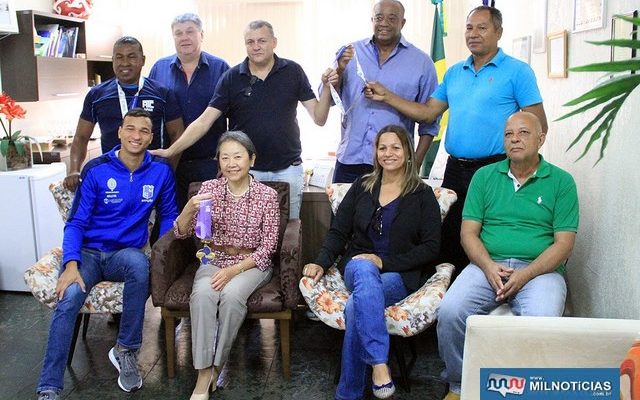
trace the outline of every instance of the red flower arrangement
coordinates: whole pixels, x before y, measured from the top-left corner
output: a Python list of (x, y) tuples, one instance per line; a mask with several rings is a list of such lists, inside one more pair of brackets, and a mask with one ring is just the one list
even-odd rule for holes
[(0, 93), (0, 116), (4, 115), (7, 120), (7, 123), (3, 122), (3, 118), (0, 118), (0, 123), (2, 126), (5, 136), (0, 139), (0, 153), (4, 156), (6, 156), (8, 151), (9, 143), (12, 142), (16, 144), (16, 149), (20, 154), (24, 154), (24, 148), (21, 143), (17, 143), (18, 140), (23, 138), (20, 135), (21, 131), (12, 132), (11, 124), (13, 119), (17, 118), (21, 119), (25, 117), (26, 111), (9, 96), (5, 93)]

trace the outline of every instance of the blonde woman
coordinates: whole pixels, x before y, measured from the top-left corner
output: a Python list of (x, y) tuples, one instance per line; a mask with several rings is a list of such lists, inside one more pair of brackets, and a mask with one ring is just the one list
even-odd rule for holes
[(384, 309), (419, 288), (426, 276), (424, 269), (438, 255), (440, 244), (440, 211), (433, 192), (419, 177), (413, 165), (414, 152), (406, 130), (400, 126), (390, 125), (379, 130), (375, 140), (374, 171), (355, 181), (341, 203), (316, 261), (304, 267), (303, 274), (318, 281), (339, 255), (343, 255), (338, 265), (348, 289), (352, 292), (345, 309), (345, 334), (342, 351), (341, 375), (335, 397), (341, 400), (362, 398), (365, 387), (365, 376), (367, 364), (372, 367), (373, 394), (379, 398), (389, 398), (395, 391), (388, 366), (389, 337), (385, 323)]

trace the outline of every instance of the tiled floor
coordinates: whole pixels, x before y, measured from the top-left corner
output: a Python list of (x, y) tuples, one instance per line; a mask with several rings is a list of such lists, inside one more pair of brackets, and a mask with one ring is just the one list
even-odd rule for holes
[[(335, 388), (333, 380), (338, 361), (340, 337), (334, 330), (321, 323), (307, 320), (301, 312), (295, 324), (292, 340), (291, 380), (287, 381), (282, 378), (278, 331), (274, 322), (249, 320), (242, 327), (223, 376), (223, 387), (212, 395), (211, 399), (265, 400), (288, 399), (332, 399)], [(116, 386), (117, 373), (108, 360), (107, 353), (116, 339), (116, 327), (108, 322), (106, 316), (96, 315), (92, 317), (86, 341), (79, 338), (72, 364), (65, 374), (63, 399), (188, 399), (195, 381), (195, 372), (191, 366), (189, 321), (179, 326), (176, 378), (167, 379), (164, 346), (164, 336), (159, 309), (152, 307), (149, 301), (145, 320), (144, 343), (138, 359), (144, 374), (143, 390), (130, 394), (124, 393)], [(0, 292), (0, 399), (34, 399), (46, 341), (50, 312), (36, 301), (30, 294), (22, 293)], [(431, 328), (417, 338), (418, 360), (411, 374), (411, 391), (398, 389), (395, 399), (441, 399), (445, 387), (438, 375), (443, 366), (438, 357), (434, 330)], [(395, 364), (391, 367), (397, 371)]]

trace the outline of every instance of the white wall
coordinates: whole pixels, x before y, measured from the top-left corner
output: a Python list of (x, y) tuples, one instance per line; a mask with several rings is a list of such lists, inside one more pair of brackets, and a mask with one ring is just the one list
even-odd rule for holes
[[(604, 160), (594, 167), (595, 153), (578, 162), (574, 162), (583, 146), (569, 152), (564, 151), (575, 136), (594, 114), (581, 115), (562, 122), (552, 122), (568, 110), (562, 104), (591, 88), (600, 78), (599, 73), (569, 73), (568, 79), (550, 79), (546, 77), (546, 54), (531, 54), (531, 62), (541, 89), (551, 129), (542, 152), (547, 159), (572, 173), (578, 185), (581, 207), (581, 220), (576, 247), (568, 265), (570, 288), (576, 314), (582, 316), (640, 319), (640, 253), (637, 241), (640, 236), (640, 225), (636, 219), (640, 212), (640, 158), (637, 154), (640, 147), (640, 112), (640, 89), (631, 95), (616, 121)], [(330, 61), (332, 50), (341, 44), (371, 34), (368, 20), (371, 1), (352, 1), (346, 11), (341, 0), (305, 0), (301, 2), (289, 1), (298, 11), (266, 16), (276, 18), (275, 27), (280, 43), (278, 50), (282, 55), (301, 60), (314, 86), (318, 83), (319, 74)], [(202, 1), (191, 0), (182, 3), (182, 7), (202, 14), (207, 31), (205, 49), (228, 59), (232, 64), (242, 59), (241, 29), (249, 20), (260, 17), (259, 10), (267, 11), (269, 2), (252, 0), (253, 8), (239, 7), (236, 2), (226, 0)], [(174, 8), (163, 13), (163, 18), (141, 18), (150, 0), (132, 1), (96, 1), (96, 14), (121, 21), (125, 34), (138, 35), (145, 46), (150, 66), (155, 58), (173, 51), (168, 26), (171, 16), (183, 11)], [(81, 99), (22, 104), (28, 109), (28, 120), (15, 122), (17, 130), (21, 128), (28, 134), (37, 135), (73, 130), (81, 107)], [(586, 44), (585, 40), (604, 40), (610, 36), (610, 17), (617, 13), (626, 13), (640, 6), (639, 0), (607, 0), (606, 27), (569, 35), (569, 66), (609, 60), (609, 49)], [(533, 34), (534, 25), (531, 17), (539, 0), (497, 0), (497, 6), (503, 11), (505, 32), (500, 44), (509, 53), (513, 38)], [(463, 40), (464, 21), (469, 10), (479, 4), (479, 0), (446, 0), (449, 35), (445, 40), (448, 65), (467, 57), (468, 53)], [(433, 10), (431, 3), (423, 0), (405, 0), (407, 24), (403, 33), (421, 48), (429, 51)], [(326, 128), (310, 131), (308, 116), (300, 115), (305, 150), (335, 142), (338, 134), (337, 115), (334, 109)], [(548, 0), (548, 32), (571, 30), (573, 10), (571, 0)], [(30, 8), (50, 11), (50, 0), (15, 1), (17, 9)], [(283, 26), (295, 16), (307, 22)], [(317, 31), (322, 39), (309, 36), (311, 31)], [(228, 37), (220, 32), (231, 31)]]
[[(580, 226), (575, 250), (568, 263), (569, 285), (575, 313), (579, 316), (640, 319), (640, 269), (637, 264), (640, 259), (640, 247), (637, 243), (640, 233), (637, 216), (640, 212), (640, 158), (638, 152), (640, 141), (638, 130), (640, 123), (640, 89), (631, 95), (615, 122), (604, 160), (594, 167), (597, 156), (596, 151), (578, 162), (574, 162), (584, 147), (584, 142), (568, 152), (564, 151), (578, 133), (595, 114), (589, 113), (558, 122), (552, 121), (572, 109), (561, 105), (592, 88), (602, 76), (598, 73), (569, 73), (567, 79), (547, 79), (546, 61), (547, 53), (531, 55), (531, 64), (536, 74), (543, 97), (550, 127), (543, 153), (547, 160), (569, 171), (575, 178), (578, 188), (580, 204)], [(609, 48), (587, 44), (586, 40), (604, 40), (610, 37), (612, 15), (640, 8), (640, 2), (636, 0), (606, 0), (606, 27), (572, 34), (573, 2), (564, 0), (548, 0), (548, 33), (568, 30), (568, 66), (608, 61), (610, 56)], [(509, 54), (513, 38), (533, 34), (532, 16), (538, 0), (497, 0), (496, 5), (503, 12), (504, 32), (500, 45)], [(450, 22), (451, 26), (464, 24), (466, 13), (457, 13)], [(467, 0), (465, 12), (476, 6), (480, 2)]]
[[(244, 60), (243, 32), (249, 22), (256, 19), (265, 19), (273, 24), (278, 41), (276, 52), (279, 56), (292, 59), (301, 64), (307, 74), (314, 90), (319, 86), (321, 73), (332, 64), (335, 51), (344, 44), (372, 35), (370, 19), (373, 0), (185, 0), (177, 2), (168, 2), (159, 8), (157, 0), (94, 1), (94, 14), (89, 17), (116, 21), (122, 26), (123, 34), (134, 36), (143, 44), (147, 61), (142, 73), (147, 74), (156, 59), (175, 52), (169, 23), (177, 15), (184, 12), (196, 12), (202, 17), (205, 34), (203, 49), (224, 59), (232, 66)], [(23, 104), (27, 111), (27, 120), (16, 120), (15, 127), (36, 136), (53, 136), (73, 132), (82, 106), (82, 98)], [(339, 143), (340, 117), (338, 109), (332, 110), (325, 127), (317, 127), (301, 104), (298, 109), (298, 118), (303, 146), (303, 158), (311, 160), (327, 156), (328, 152), (335, 151)], [(402, 33), (418, 47), (429, 53), (434, 6), (430, 2), (422, 0), (404, 0), (407, 22)], [(51, 10), (51, 0), (17, 1), (16, 9)]]
[[(587, 142), (579, 143), (578, 148), (567, 153), (565, 149), (595, 113), (585, 115), (552, 124), (544, 155), (573, 174), (578, 186), (581, 206), (581, 223), (576, 248), (570, 260), (568, 271), (574, 304), (579, 315), (615, 318), (629, 318), (640, 319), (640, 269), (637, 264), (640, 259), (640, 247), (638, 243), (640, 228), (637, 218), (640, 212), (640, 183), (638, 150), (640, 146), (640, 137), (637, 130), (640, 125), (640, 91), (636, 90), (629, 98), (619, 114), (603, 160), (596, 167), (597, 151), (582, 160), (574, 162)], [(569, 35), (569, 66), (577, 66), (594, 62), (604, 62), (610, 59), (609, 48), (587, 44), (586, 40), (607, 40), (610, 36), (612, 15), (640, 8), (640, 2), (636, 0), (607, 0), (606, 24), (604, 28)], [(561, 104), (578, 96), (596, 84), (603, 75), (599, 73), (569, 73), (568, 79), (557, 80), (541, 79), (541, 87), (551, 120), (565, 113), (568, 109)], [(570, 30), (573, 10), (569, 2), (562, 0), (549, 0), (549, 32), (565, 29)], [(536, 70), (538, 76), (544, 76), (545, 70)]]

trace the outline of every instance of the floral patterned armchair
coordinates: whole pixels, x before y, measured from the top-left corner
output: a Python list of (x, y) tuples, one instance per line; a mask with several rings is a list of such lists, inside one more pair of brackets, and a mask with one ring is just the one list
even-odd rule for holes
[[(62, 250), (59, 246), (51, 250), (26, 271), (24, 275), (25, 282), (32, 292), (35, 298), (51, 309), (55, 308), (57, 301), (55, 289), (60, 271), (62, 259)], [(104, 281), (95, 286), (88, 295), (80, 313), (107, 313), (118, 314), (122, 312), (122, 294), (124, 283)], [(73, 200), (74, 193), (69, 191), (63, 187), (62, 182), (51, 183), (49, 188), (53, 195), (64, 222), (66, 222)], [(149, 254), (149, 248), (146, 253)]]
[[(55, 291), (62, 261), (62, 250), (59, 246), (52, 249), (25, 272), (24, 277), (25, 281), (35, 298), (50, 309), (54, 309), (58, 301)], [(94, 286), (88, 295), (77, 319), (67, 364), (70, 366), (80, 326), (84, 314), (83, 335), (83, 340), (86, 336), (90, 313), (103, 313), (120, 314), (122, 310), (122, 296), (124, 283), (118, 282), (103, 281)], [(62, 182), (51, 183), (49, 188), (53, 195), (63, 220), (66, 222), (73, 200), (74, 194), (63, 187)], [(148, 255), (150, 250), (147, 245), (146, 251)]]
[[(437, 310), (445, 293), (449, 286), (454, 266), (448, 263), (443, 263), (435, 266), (435, 273), (424, 283), (422, 287), (399, 302), (387, 307), (385, 311), (385, 320), (387, 329), (390, 334), (402, 337), (412, 337), (422, 332), (435, 322)], [(312, 279), (304, 277), (300, 280), (299, 285), (300, 290), (311, 311), (324, 323), (333, 328), (341, 330), (345, 329), (344, 309), (350, 294), (340, 273), (335, 266), (331, 266), (315, 286)], [(451, 206), (457, 199), (456, 193), (451, 190), (437, 187), (432, 189), (440, 207), (441, 219), (445, 218)], [(400, 368), (401, 382), (406, 388), (410, 387), (408, 377), (417, 357), (414, 342), (409, 343), (411, 351), (411, 359), (407, 364), (402, 353), (394, 350)], [(335, 214), (340, 203), (352, 184), (331, 184), (327, 190), (333, 213)]]
[[(423, 331), (435, 321), (437, 309), (449, 285), (454, 268), (453, 264), (443, 263), (435, 267), (436, 271), (421, 288), (401, 301), (386, 308), (385, 313), (387, 330), (390, 334), (405, 337), (413, 336)], [(322, 322), (336, 329), (344, 330), (344, 308), (350, 294), (345, 285), (341, 275), (335, 266), (330, 268), (317, 284), (313, 285), (313, 280), (306, 277), (301, 278), (299, 286), (302, 294), (309, 307)], [(450, 207), (457, 199), (457, 195), (452, 190), (441, 188), (433, 188), (437, 200), (441, 210), (441, 218), (444, 219)], [(351, 184), (332, 184), (327, 190), (334, 215)]]

